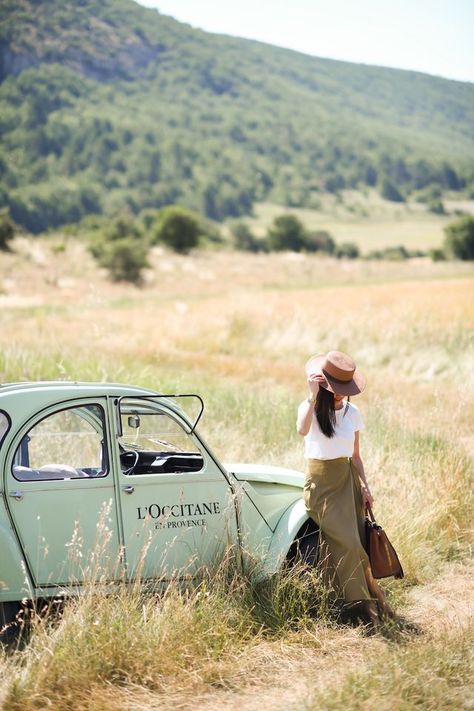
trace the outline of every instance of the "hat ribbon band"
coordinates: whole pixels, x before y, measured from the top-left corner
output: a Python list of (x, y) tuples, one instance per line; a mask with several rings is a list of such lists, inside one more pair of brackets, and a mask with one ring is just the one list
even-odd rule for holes
[(354, 373), (352, 372), (347, 379), (343, 379), (335, 377), (322, 367), (322, 371), (324, 375), (332, 380), (337, 383), (342, 384), (346, 384), (352, 380), (353, 379), (353, 375)]

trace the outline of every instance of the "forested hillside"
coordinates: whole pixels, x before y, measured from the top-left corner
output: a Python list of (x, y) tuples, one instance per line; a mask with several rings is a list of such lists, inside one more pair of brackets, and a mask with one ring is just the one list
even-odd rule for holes
[(255, 202), (264, 199), (286, 205), (317, 206), (319, 192), (374, 185), (394, 200), (434, 185), (449, 190), (472, 189), (474, 178), (474, 85), (408, 72), (319, 59), (255, 42), (205, 33), (127, 0), (2, 0), (0, 7), (0, 175), (0, 207), (8, 207), (14, 220), (34, 232), (79, 220), (89, 213), (115, 214), (125, 208), (133, 212), (179, 202), (216, 220), (249, 212)]

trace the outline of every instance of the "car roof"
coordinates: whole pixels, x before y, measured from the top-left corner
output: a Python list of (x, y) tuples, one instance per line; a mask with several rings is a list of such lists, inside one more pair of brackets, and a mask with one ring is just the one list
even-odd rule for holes
[(50, 386), (67, 388), (73, 386), (79, 388), (99, 387), (113, 390), (123, 388), (144, 391), (155, 394), (159, 394), (154, 391), (137, 386), (133, 386), (121, 383), (89, 381), (55, 380), (45, 380), (43, 381), (24, 381), (0, 383), (0, 392), (15, 389), (31, 389), (42, 388)]
[[(153, 397), (158, 399), (171, 398), (172, 393), (163, 393), (137, 386), (119, 383), (103, 382), (84, 382), (63, 380), (61, 381), (30, 381), (0, 384), (0, 407), (2, 402), (6, 404), (13, 401), (24, 403), (28, 398), (37, 396), (42, 401), (50, 396), (55, 397), (77, 398), (100, 397), (106, 396), (119, 398), (126, 397)], [(182, 410), (176, 403), (167, 400), (167, 405), (178, 411)]]
[(144, 395), (151, 395), (160, 396), (159, 392), (137, 386), (123, 384), (119, 383), (103, 382), (71, 381), (67, 380), (54, 381), (26, 381), (7, 383), (0, 383), (0, 397), (4, 394), (8, 393), (41, 390), (49, 389), (54, 390), (65, 390), (72, 391), (77, 395), (90, 393), (91, 391), (96, 394), (99, 389), (102, 394), (113, 395), (129, 394)]
[(84, 382), (63, 380), (57, 381), (29, 381), (0, 384), (0, 410), (7, 411), (12, 416), (12, 408), (23, 415), (35, 411), (37, 407), (45, 407), (61, 398), (68, 399), (78, 399), (94, 397), (112, 397), (116, 398), (151, 397), (161, 400), (164, 405), (188, 419), (188, 415), (173, 397), (178, 394), (163, 393), (137, 386), (118, 383), (104, 382)]

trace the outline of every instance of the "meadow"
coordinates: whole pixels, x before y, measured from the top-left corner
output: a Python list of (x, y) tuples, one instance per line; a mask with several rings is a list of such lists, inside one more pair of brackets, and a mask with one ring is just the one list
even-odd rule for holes
[[(296, 406), (307, 393), (303, 365), (310, 354), (335, 348), (350, 352), (368, 377), (368, 388), (357, 400), (366, 421), (361, 450), (375, 498), (375, 510), (399, 552), (406, 574), (405, 580), (385, 583), (397, 612), (410, 624), (398, 630), (388, 625), (375, 635), (340, 622), (314, 581), (287, 574), (258, 591), (229, 566), (211, 574), (200, 589), (180, 591), (171, 587), (160, 599), (135, 588), (106, 598), (97, 590), (69, 603), (59, 619), (36, 618), (29, 641), (20, 648), (0, 651), (0, 703), (5, 711), (44, 709), (96, 711), (180, 708), (258, 709), (467, 709), (473, 705), (474, 578), (470, 554), (473, 495), (474, 275), (472, 264), (413, 259), (402, 262), (373, 262), (283, 253), (259, 255), (204, 251), (182, 257), (154, 247), (143, 288), (110, 283), (80, 243), (59, 235), (44, 239), (16, 238), (11, 253), (0, 254), (0, 382), (33, 379), (103, 380), (138, 384), (162, 391), (196, 390), (207, 405), (200, 431), (221, 460), (269, 463), (303, 470), (302, 442), (295, 431)], [(319, 609), (314, 614), (314, 598), (319, 595)]]
[(298, 207), (285, 207), (268, 202), (261, 202), (255, 205), (252, 216), (243, 218), (256, 235), (263, 237), (274, 218), (284, 213), (294, 214), (311, 231), (325, 230), (330, 233), (337, 243), (351, 242), (357, 245), (362, 255), (388, 247), (403, 246), (409, 250), (427, 251), (441, 247), (444, 240), (444, 228), (460, 214), (474, 214), (474, 201), (468, 199), (462, 200), (453, 193), (446, 193), (442, 200), (444, 214), (435, 214), (428, 209), (426, 204), (409, 199), (402, 203), (389, 201), (380, 196), (375, 189), (368, 188), (364, 190), (343, 190), (335, 195), (325, 193), (319, 195), (319, 204), (317, 209)]

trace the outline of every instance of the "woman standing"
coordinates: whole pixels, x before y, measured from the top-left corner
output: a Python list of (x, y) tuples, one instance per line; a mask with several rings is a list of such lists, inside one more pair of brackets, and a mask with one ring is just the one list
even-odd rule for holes
[(372, 575), (369, 560), (362, 543), (365, 533), (364, 525), (366, 504), (372, 506), (373, 500), (366, 478), (359, 448), (359, 433), (364, 426), (359, 410), (344, 397), (361, 393), (365, 386), (365, 379), (350, 356), (337, 350), (312, 357), (305, 365), (308, 378), (309, 395), (298, 407), (297, 432), (305, 438), (305, 456), (307, 460), (307, 471), (304, 489), (304, 499), (307, 512), (320, 527), (322, 547), (336, 573), (335, 583), (349, 607), (359, 603), (366, 621), (376, 625), (380, 616), (393, 618), (394, 614), (387, 602), (385, 595)]

